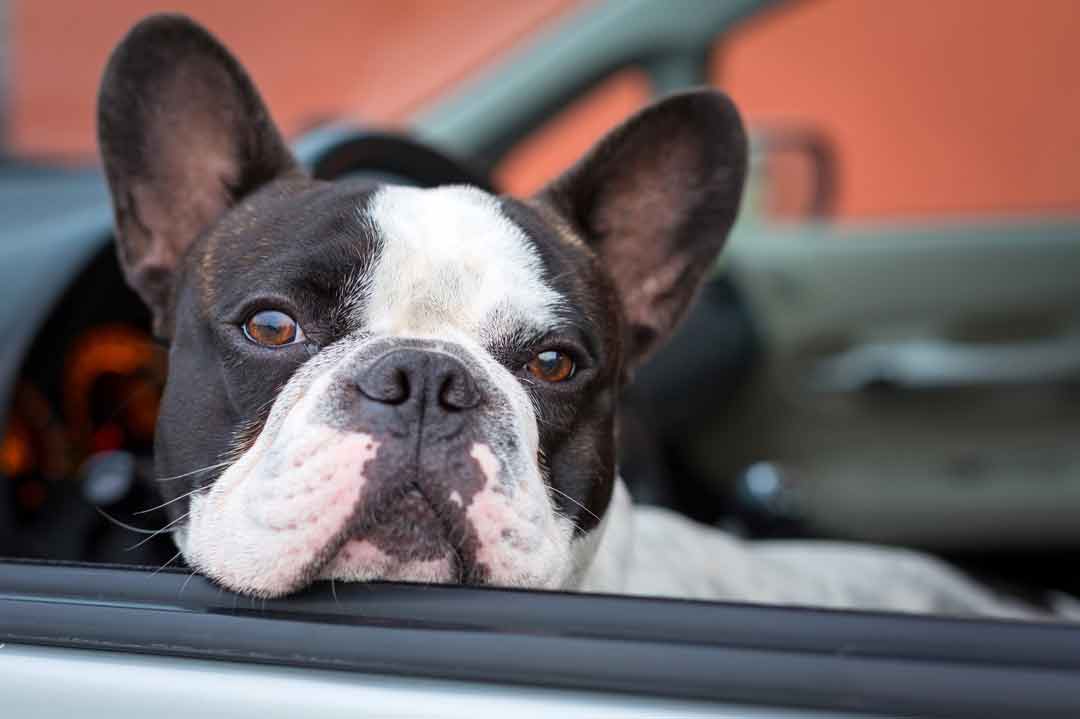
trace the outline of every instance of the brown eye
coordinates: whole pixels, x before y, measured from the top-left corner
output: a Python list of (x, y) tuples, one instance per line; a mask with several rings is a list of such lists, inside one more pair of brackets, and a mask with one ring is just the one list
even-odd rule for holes
[(280, 347), (300, 341), (303, 337), (303, 333), (294, 319), (283, 312), (275, 310), (264, 310), (253, 315), (243, 326), (245, 336), (250, 340), (260, 345), (271, 347)]
[(526, 365), (529, 372), (534, 376), (547, 382), (562, 382), (573, 376), (576, 368), (574, 362), (567, 354), (552, 350), (548, 350), (536, 354)]

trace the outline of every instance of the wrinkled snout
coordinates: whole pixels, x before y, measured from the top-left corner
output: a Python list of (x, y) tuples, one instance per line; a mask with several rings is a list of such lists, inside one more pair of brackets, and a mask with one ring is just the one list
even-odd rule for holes
[(209, 495), (192, 503), (192, 528), (184, 551), (205, 571), (231, 587), (266, 596), (288, 592), (318, 577), (346, 580), (386, 579), (542, 586), (559, 586), (569, 568), (565, 553), (571, 527), (554, 512), (536, 461), (536, 423), (529, 401), (514, 376), (487, 356), (455, 342), (409, 338), (385, 338), (358, 342), (327, 365), (307, 367), (282, 394), (254, 445), (222, 475)]

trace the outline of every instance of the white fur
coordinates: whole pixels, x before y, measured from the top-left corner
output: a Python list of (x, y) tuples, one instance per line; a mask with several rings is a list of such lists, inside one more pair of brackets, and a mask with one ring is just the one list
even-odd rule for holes
[(486, 480), (485, 487), (474, 496), (467, 510), (468, 519), (477, 532), (480, 546), (477, 560), (488, 568), (496, 582), (504, 586), (557, 589), (565, 586), (572, 570), (569, 553), (572, 525), (557, 513), (539, 473), (526, 472), (524, 477), (502, 477), (507, 470), (488, 445), (475, 442), (470, 454), (479, 464)]
[(502, 214), (496, 198), (477, 189), (461, 185), (424, 190), (402, 187), (385, 187), (373, 198), (367, 212), (383, 243), (371, 277), (363, 321), (372, 333), (385, 336), (440, 337), (451, 327), (472, 337), (476, 343), (486, 346), (520, 329), (544, 330), (554, 324), (563, 299), (543, 281), (541, 261), (522, 230)]
[[(486, 348), (515, 334), (543, 333), (556, 323), (565, 300), (544, 281), (542, 261), (522, 230), (502, 214), (496, 198), (475, 188), (454, 186), (423, 190), (403, 187), (383, 187), (368, 205), (367, 214), (382, 244), (366, 290), (362, 323), (373, 335), (436, 339), (453, 342), (468, 351), (511, 405), (518, 456), (506, 456), (511, 450), (493, 444), (474, 447), (474, 456), (488, 476), (487, 486), (475, 496), (467, 514), (482, 536), (482, 560), (492, 569), (494, 582), (502, 585), (560, 587), (573, 569), (570, 557), (571, 522), (557, 513), (535, 460), (539, 444), (535, 407), (518, 379), (493, 359)], [(498, 490), (495, 474), (502, 474), (502, 483), (514, 488), (513, 498)]]
[(634, 506), (620, 479), (604, 521), (606, 530), (579, 587), (581, 591), (835, 608), (1040, 619), (1047, 615), (995, 594), (930, 556), (903, 549), (827, 541), (746, 541), (720, 530), (702, 525), (663, 508)]
[[(379, 444), (370, 436), (309, 423), (311, 408), (326, 385), (326, 373), (303, 392), (288, 391), (279, 396), (266, 427), (279, 431), (263, 431), (252, 446), (218, 478), (208, 493), (192, 496), (187, 526), (177, 540), (189, 564), (233, 590), (259, 596), (275, 596), (298, 588), (310, 570), (313, 560), (337, 541), (366, 482), (365, 467), (376, 455)], [(289, 400), (299, 395), (299, 400), (290, 405)]]

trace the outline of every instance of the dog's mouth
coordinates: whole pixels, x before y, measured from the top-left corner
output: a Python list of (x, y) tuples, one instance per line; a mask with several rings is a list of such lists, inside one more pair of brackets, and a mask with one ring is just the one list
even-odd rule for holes
[(560, 587), (571, 568), (567, 554), (571, 529), (551, 508), (545, 485), (539, 476), (507, 477), (511, 462), (497, 458), (488, 443), (479, 442), (438, 453), (423, 453), (414, 461), (391, 440), (317, 425), (275, 451), (251, 451), (222, 474), (209, 493), (194, 498), (181, 547), (190, 563), (229, 589), (257, 596), (279, 596), (297, 591), (316, 580), (352, 582), (379, 581), (544, 587)]
[(384, 491), (358, 504), (358, 510), (338, 540), (330, 548), (321, 564), (320, 577), (351, 580), (368, 576), (401, 581), (431, 581), (481, 585), (488, 580), (488, 569), (477, 560), (477, 534), (467, 517), (459, 496), (437, 498), (437, 493), (411, 482), (396, 491)]

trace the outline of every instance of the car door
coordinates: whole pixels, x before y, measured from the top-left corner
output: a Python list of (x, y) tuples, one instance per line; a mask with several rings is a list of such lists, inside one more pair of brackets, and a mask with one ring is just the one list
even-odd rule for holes
[[(747, 307), (762, 350), (756, 372), (736, 404), (712, 413), (710, 430), (694, 433), (689, 461), (721, 495), (734, 495), (743, 513), (811, 534), (910, 545), (951, 553), (1048, 553), (1080, 546), (1080, 447), (1075, 441), (1080, 411), (1076, 389), (1080, 360), (1080, 183), (1072, 139), (1080, 109), (1063, 85), (1076, 22), (1068, 6), (1041, 5), (1030, 13), (1004, 3), (981, 7), (904, 4), (870, 7), (856, 2), (790, 4), (727, 38), (716, 73), (747, 114), (756, 140), (755, 176), (740, 226), (726, 254), (727, 273)], [(1018, 21), (1030, 29), (1024, 39), (1013, 42)]]
[(732, 242), (729, 269), (747, 301), (766, 350), (764, 365), (736, 411), (703, 436), (696, 456), (718, 477), (739, 474), (738, 462), (753, 468), (741, 481), (746, 491), (787, 493), (787, 508), (825, 535), (951, 550), (1075, 545), (1080, 538), (1075, 518), (1080, 496), (1080, 447), (1074, 439), (1080, 416), (1075, 384), (1080, 368), (1080, 224), (1069, 218), (1018, 217), (1005, 219), (933, 220), (884, 223), (820, 222), (749, 228)]

